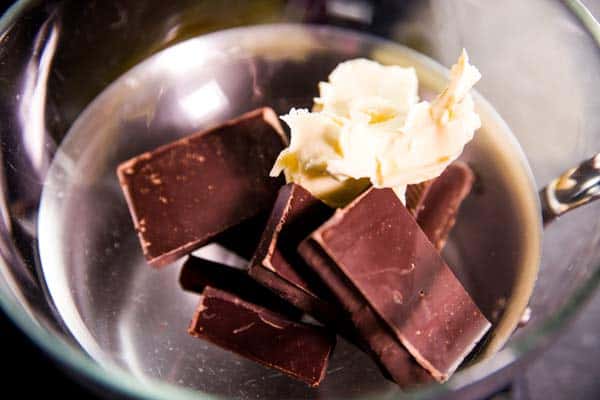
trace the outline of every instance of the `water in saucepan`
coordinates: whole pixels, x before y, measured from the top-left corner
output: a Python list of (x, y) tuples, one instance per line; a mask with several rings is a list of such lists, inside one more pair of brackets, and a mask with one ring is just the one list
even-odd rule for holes
[[(50, 296), (67, 328), (86, 352), (100, 363), (122, 367), (141, 379), (158, 379), (212, 393), (245, 398), (314, 397), (316, 389), (321, 395), (341, 398), (396, 391), (367, 356), (340, 339), (321, 388), (313, 389), (186, 334), (186, 329), (198, 301), (198, 295), (183, 292), (178, 285), (180, 262), (156, 271), (145, 263), (115, 172), (118, 163), (153, 148), (261, 106), (271, 106), (281, 115), (293, 107), (310, 107), (319, 82), (341, 61), (363, 56), (385, 63), (416, 67), (424, 97), (443, 88), (448, 71), (421, 55), (404, 47), (355, 32), (331, 28), (278, 25), (229, 30), (191, 39), (154, 55), (119, 78), (91, 103), (77, 120), (57, 151), (45, 185), (39, 217), (39, 243), (43, 274)], [(536, 195), (526, 162), (509, 129), (481, 97), (475, 97), (483, 125), (461, 157), (475, 170), (478, 179), (471, 195), (464, 204), (444, 255), (484, 312), (494, 323), (493, 331), (479, 355), (488, 356), (504, 342), (516, 324), (530, 294), (537, 270), (540, 235)], [(202, 250), (208, 255), (229, 258), (227, 262), (240, 262), (216, 248)]]

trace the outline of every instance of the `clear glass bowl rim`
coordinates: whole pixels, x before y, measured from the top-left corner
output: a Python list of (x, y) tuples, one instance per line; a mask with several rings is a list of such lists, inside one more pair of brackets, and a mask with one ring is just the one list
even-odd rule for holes
[[(118, 367), (107, 369), (102, 367), (84, 353), (53, 334), (38, 324), (28, 315), (15, 297), (0, 292), (0, 308), (36, 345), (62, 366), (79, 374), (92, 382), (115, 392), (134, 398), (162, 400), (166, 399), (187, 400), (201, 400), (223, 399), (223, 397), (176, 386), (155, 379), (141, 381), (126, 371)], [(540, 348), (573, 318), (600, 285), (600, 265), (594, 267), (590, 279), (575, 292), (571, 299), (555, 314), (547, 318), (528, 334), (510, 341), (500, 352), (490, 359), (479, 363), (458, 373), (446, 384), (430, 386), (417, 392), (406, 392), (407, 398), (424, 399), (453, 390), (457, 390), (476, 382), (490, 378), (517, 360), (520, 356)], [(580, 0), (561, 0), (579, 20), (600, 47), (600, 24)], [(34, 0), (19, 0), (10, 7), (0, 19), (0, 35), (10, 27), (12, 22), (20, 16)], [(1, 268), (7, 268), (5, 257), (0, 257)], [(376, 399), (380, 396), (367, 395), (363, 398)], [(389, 398), (384, 393), (382, 397)]]

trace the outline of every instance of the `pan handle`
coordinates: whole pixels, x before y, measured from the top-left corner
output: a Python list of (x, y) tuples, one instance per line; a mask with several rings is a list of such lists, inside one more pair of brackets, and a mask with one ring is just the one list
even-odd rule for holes
[(567, 212), (592, 201), (600, 198), (600, 152), (593, 157), (583, 162), (579, 166), (570, 169), (560, 176), (552, 181), (539, 192), (542, 208), (542, 212), (544, 225), (546, 225)]

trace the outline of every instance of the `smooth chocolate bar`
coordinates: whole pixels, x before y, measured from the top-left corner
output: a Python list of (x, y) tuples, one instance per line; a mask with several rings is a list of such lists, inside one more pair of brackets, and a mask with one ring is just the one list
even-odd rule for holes
[(290, 183), (280, 189), (275, 203), (256, 251), (250, 263), (249, 274), (262, 284), (321, 321), (327, 324), (333, 318), (338, 316), (339, 308), (327, 290), (301, 258), (297, 250), (299, 243), (333, 214), (334, 211), (297, 184)]
[(162, 266), (203, 245), (221, 233), (271, 207), (282, 184), (281, 180), (270, 178), (269, 172), (278, 154), (287, 145), (287, 140), (274, 112), (268, 108), (263, 108), (248, 113), (217, 127), (190, 136), (171, 143), (122, 163), (118, 168), (117, 173), (146, 258), (152, 266)]
[(192, 256), (190, 256), (181, 268), (179, 280), (181, 286), (184, 290), (197, 293), (201, 293), (207, 286), (229, 292), (249, 302), (263, 306), (294, 319), (298, 319), (303, 315), (301, 311), (258, 283), (246, 273), (247, 271), (200, 258)]
[(332, 218), (310, 236), (318, 244), (388, 326), (414, 358), (438, 380), (443, 381), (449, 377), (488, 330), (490, 324), (416, 222), (391, 189), (370, 189), (342, 210), (338, 210)]
[(231, 294), (208, 286), (203, 290), (200, 302), (188, 331), (191, 335), (205, 339), (221, 347), (269, 367), (276, 369), (308, 384), (313, 387), (318, 386), (324, 377), (329, 357), (335, 345), (335, 334), (321, 327), (290, 320), (281, 315), (259, 306), (245, 301)]
[(368, 353), (372, 356), (383, 372), (399, 385), (404, 388), (433, 381), (431, 375), (422, 367), (416, 361), (407, 351), (387, 326), (375, 313), (368, 303), (357, 290), (340, 272), (335, 264), (319, 246), (309, 238), (301, 243), (299, 251), (306, 261), (321, 278), (343, 306), (345, 312), (349, 314), (361, 342), (365, 344)]
[(426, 192), (421, 206), (416, 215), (417, 222), (429, 239), (439, 251), (443, 248), (447, 240), (449, 234), (456, 221), (456, 216), (463, 201), (471, 191), (474, 180), (474, 174), (467, 164), (460, 162), (455, 162), (448, 167), (433, 183)]
[(457, 214), (461, 204), (470, 192), (474, 181), (474, 175), (469, 166), (465, 163), (457, 161), (447, 167), (445, 171), (436, 179), (416, 185), (409, 185), (406, 195), (407, 207), (416, 219), (420, 227), (438, 250), (443, 248), (450, 232), (455, 223)]

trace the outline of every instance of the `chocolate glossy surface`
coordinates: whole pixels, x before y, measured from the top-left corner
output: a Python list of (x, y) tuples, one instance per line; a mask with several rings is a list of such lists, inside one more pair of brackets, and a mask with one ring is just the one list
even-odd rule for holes
[(305, 260), (321, 278), (342, 305), (352, 322), (361, 343), (387, 376), (404, 388), (421, 383), (431, 382), (433, 379), (429, 373), (418, 364), (380, 318), (376, 314), (361, 294), (341, 272), (330, 257), (310, 238), (300, 244), (299, 250)]
[(277, 155), (287, 143), (285, 136), (274, 112), (268, 108), (261, 108), (216, 127), (179, 140), (138, 156), (123, 163), (118, 168), (119, 180), (127, 201), (140, 241), (144, 255), (151, 265), (160, 266), (171, 262), (206, 243), (220, 233), (270, 207), (282, 182), (267, 175)]
[(312, 386), (317, 386), (324, 377), (329, 357), (335, 344), (335, 335), (320, 327), (292, 321), (265, 308), (244, 301), (226, 292), (209, 287), (203, 291), (201, 300), (188, 331), (191, 335), (208, 340), (226, 349), (285, 373)]
[(330, 257), (353, 285), (358, 289), (380, 317), (384, 320), (407, 349), (436, 379), (443, 381), (453, 372), (489, 328), (490, 324), (480, 311), (465, 289), (391, 189), (371, 189), (344, 209), (339, 211), (324, 225), (311, 236)]

